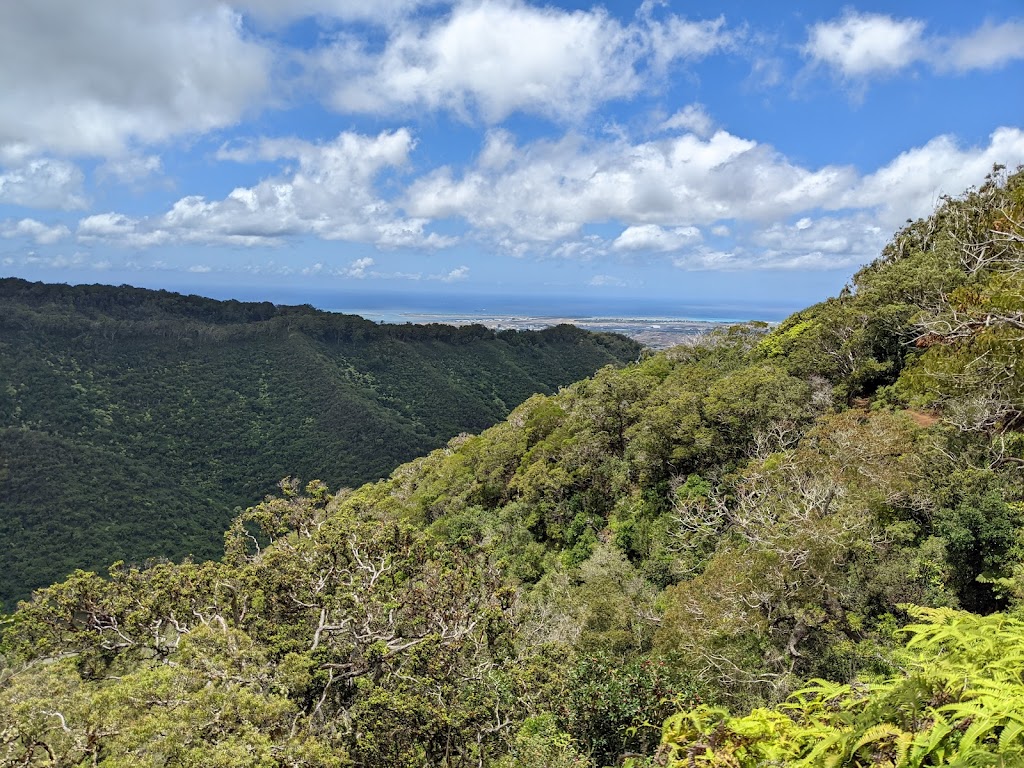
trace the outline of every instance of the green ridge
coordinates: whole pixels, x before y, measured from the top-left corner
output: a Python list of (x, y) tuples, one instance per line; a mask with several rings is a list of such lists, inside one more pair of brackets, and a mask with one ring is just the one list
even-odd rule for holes
[(217, 557), (222, 532), (238, 509), (261, 499), (285, 475), (322, 478), (334, 487), (363, 484), (462, 432), (485, 429), (534, 392), (550, 392), (607, 364), (636, 359), (640, 347), (626, 339), (563, 327), (537, 332), (494, 333), (480, 326), (379, 326), (358, 317), (320, 312), (310, 308), (227, 302), (126, 287), (44, 285), (0, 279), (0, 557), (0, 601), (6, 604), (79, 568), (100, 569), (117, 559), (138, 562), (150, 557)]

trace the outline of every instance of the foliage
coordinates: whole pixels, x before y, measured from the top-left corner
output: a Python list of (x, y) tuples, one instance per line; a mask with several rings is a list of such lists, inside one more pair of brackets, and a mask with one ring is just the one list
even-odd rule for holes
[(321, 484), (310, 484), (305, 495), (286, 484), (284, 496), (247, 511), (230, 530), (225, 563), (113, 570), (108, 581), (87, 573), (40, 592), (22, 607), (4, 636), (3, 652), (14, 674), (0, 689), (0, 726), (8, 762), (43, 763), (53, 754), (72, 762), (90, 759), (120, 765), (149, 754), (160, 764), (229, 764), (241, 754), (249, 764), (475, 765), (510, 724), (511, 714), (524, 706), (512, 660), (514, 598), (476, 547), (439, 548), (421, 534), (399, 524), (356, 520), (345, 514), (329, 514)]
[(1011, 766), (1024, 762), (1024, 622), (998, 613), (986, 617), (945, 609), (907, 608), (918, 621), (901, 631), (908, 639), (900, 661), (904, 669), (899, 675), (876, 681), (841, 683), (818, 680), (797, 692), (779, 709), (757, 709), (744, 716), (732, 716), (724, 709), (704, 706), (674, 715), (665, 722), (662, 749), (668, 766), (726, 766), (738, 768), (784, 764), (794, 766), (891, 766), (895, 768), (966, 765)]
[(216, 557), (220, 534), (236, 510), (265, 496), (283, 475), (318, 476), (335, 487), (369, 482), (460, 433), (486, 428), (536, 391), (549, 393), (606, 365), (636, 359), (640, 347), (627, 339), (563, 326), (538, 332), (492, 332), (480, 327), (377, 325), (361, 318), (298, 307), (220, 301), (127, 287), (46, 285), (7, 278), (0, 281), (0, 558), (0, 609), (80, 567), (97, 570), (118, 559), (140, 563), (151, 557)]
[(684, 701), (700, 700), (691, 685), (680, 677), (678, 667), (661, 658), (651, 657), (626, 661), (606, 653), (580, 657), (571, 673), (569, 685), (570, 691), (565, 714), (568, 732), (575, 737), (577, 743), (588, 745), (598, 765), (613, 765), (622, 754), (652, 754), (659, 739), (661, 722)]

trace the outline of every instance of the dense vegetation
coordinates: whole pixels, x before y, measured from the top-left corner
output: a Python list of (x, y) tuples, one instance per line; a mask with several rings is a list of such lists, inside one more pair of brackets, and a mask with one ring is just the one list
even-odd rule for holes
[(606, 365), (635, 360), (640, 347), (618, 336), (585, 333), (567, 325), (539, 332), (493, 332), (481, 327), (378, 325), (354, 316), (320, 312), (312, 308), (221, 301), (128, 287), (47, 285), (0, 279), (0, 561), (0, 608), (80, 568), (98, 569), (120, 558), (140, 562), (148, 557), (218, 557), (222, 532), (236, 512), (266, 494), (283, 475), (317, 476), (335, 487), (352, 486), (383, 477), (401, 463), (442, 444), (456, 434), (487, 428), (536, 391), (549, 393)]
[(235, 518), (220, 562), (115, 566), (106, 578), (82, 572), (23, 603), (4, 630), (0, 674), (0, 760), (24, 765), (587, 767), (598, 766), (868, 766), (1019, 765), (1024, 731), (1024, 483), (1024, 372), (1024, 173), (996, 173), (980, 188), (943, 202), (931, 218), (909, 224), (841, 296), (800, 312), (776, 328), (738, 327), (524, 402), (501, 424), (402, 466), (384, 481), (333, 494), (320, 482), (283, 481), (279, 494)]

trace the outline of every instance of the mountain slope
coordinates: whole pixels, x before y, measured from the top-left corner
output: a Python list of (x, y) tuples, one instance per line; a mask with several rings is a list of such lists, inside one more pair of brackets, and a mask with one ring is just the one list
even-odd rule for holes
[(503, 418), (509, 409), (536, 392), (550, 392), (601, 367), (636, 358), (640, 347), (626, 339), (561, 327), (539, 332), (495, 333), (481, 327), (379, 326), (357, 317), (319, 312), (310, 308), (224, 302), (131, 288), (49, 286), (10, 279), (0, 281), (0, 537), (4, 567), (0, 579), (0, 599), (8, 601), (81, 567), (101, 568), (116, 559), (140, 560), (148, 557), (215, 556), (234, 508), (257, 501), (287, 474), (322, 478), (335, 486), (359, 484), (386, 474), (397, 465), (440, 444), (459, 432), (480, 430)]

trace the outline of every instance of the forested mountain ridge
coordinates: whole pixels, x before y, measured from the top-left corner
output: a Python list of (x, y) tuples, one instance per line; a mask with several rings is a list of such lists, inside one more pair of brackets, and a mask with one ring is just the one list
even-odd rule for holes
[(148, 557), (218, 556), (222, 532), (237, 509), (263, 497), (282, 475), (319, 476), (336, 487), (373, 480), (457, 434), (489, 427), (534, 392), (551, 392), (610, 363), (620, 364), (637, 358), (641, 348), (623, 337), (586, 333), (568, 325), (537, 332), (493, 332), (482, 327), (378, 325), (358, 317), (266, 303), (224, 301), (128, 287), (47, 285), (0, 279), (0, 562), (0, 604), (7, 604), (79, 567), (98, 569), (118, 559), (140, 562)]
[(777, 328), (735, 327), (618, 370), (608, 368), (551, 396), (532, 396), (500, 424), (408, 463), (383, 481), (333, 494), (321, 483), (282, 482), (279, 495), (239, 515), (227, 533), (222, 561), (114, 568), (106, 579), (84, 572), (37, 594), (10, 618), (0, 646), (0, 759), (34, 764), (185, 765), (594, 767), (599, 766), (889, 766), (1016, 765), (1024, 761), (1024, 483), (1024, 382), (1019, 364), (1024, 343), (1024, 173), (996, 172), (982, 187), (942, 203), (932, 217), (908, 224), (840, 296), (796, 314)]

